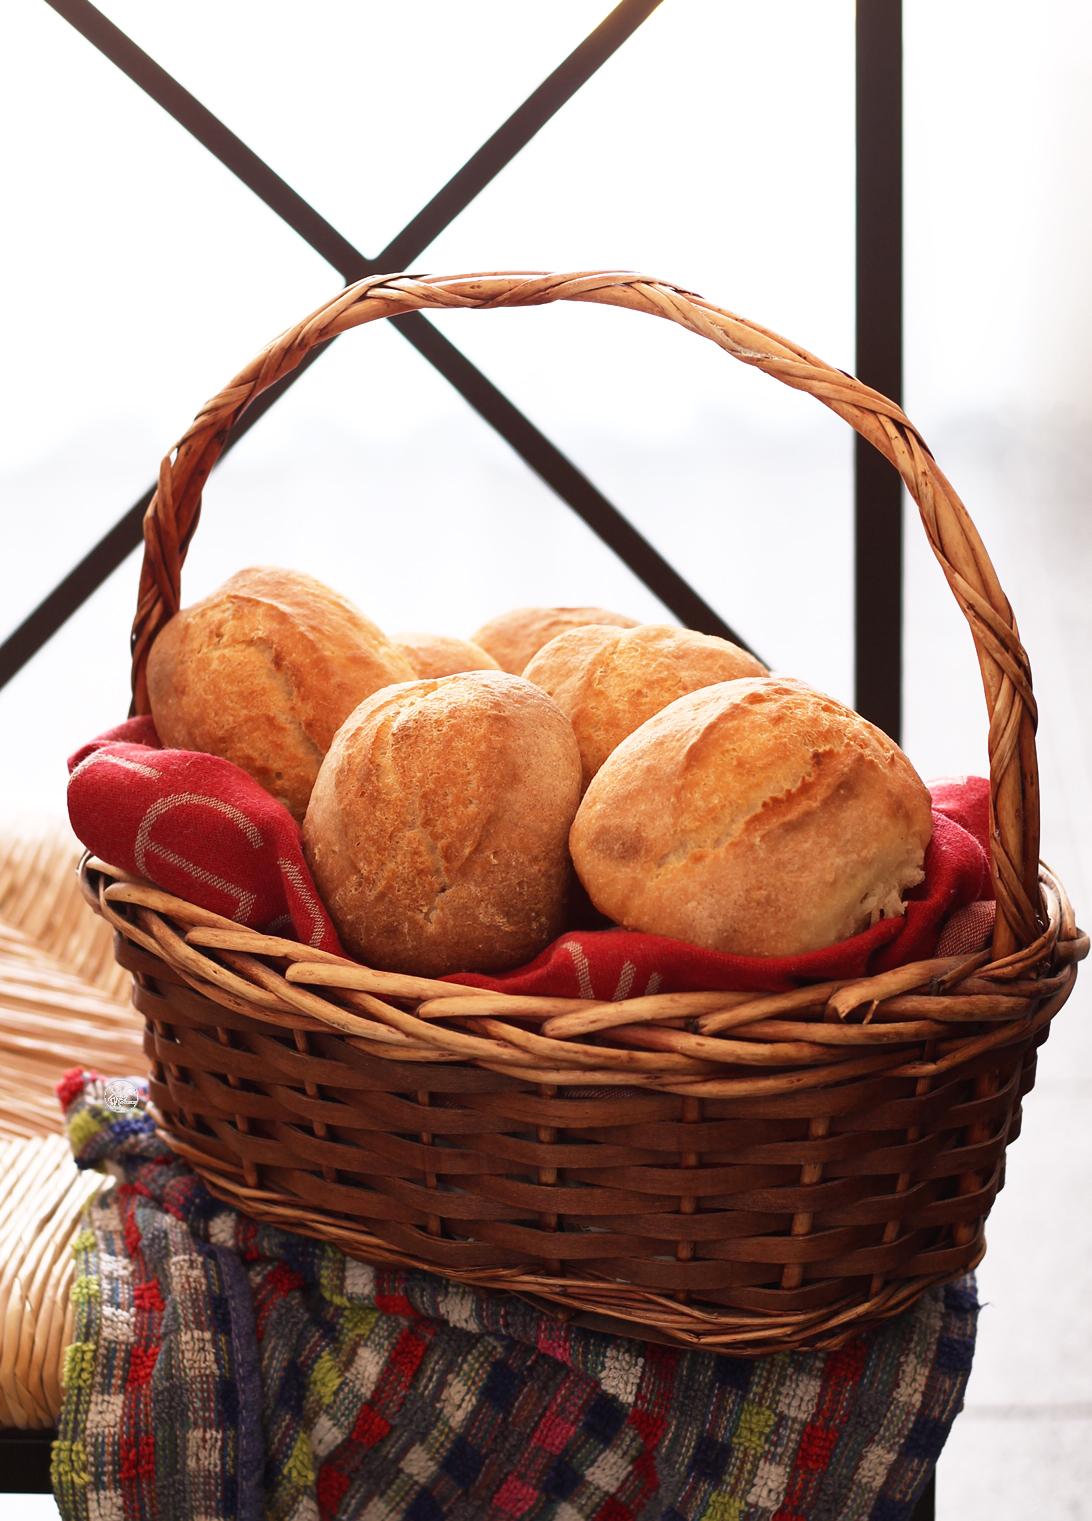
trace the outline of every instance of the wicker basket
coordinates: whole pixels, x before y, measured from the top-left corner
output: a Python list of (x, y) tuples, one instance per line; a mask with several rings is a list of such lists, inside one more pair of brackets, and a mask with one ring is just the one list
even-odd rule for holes
[(1036, 1049), (1070, 992), (1087, 945), (1059, 882), (1038, 863), (1038, 793), (1030, 671), (1010, 607), (968, 515), (899, 406), (784, 340), (671, 285), (610, 273), (369, 279), (352, 286), (272, 343), (209, 404), (164, 463), (145, 521), (145, 554), (133, 640), (135, 711), (148, 712), (145, 664), (154, 636), (179, 606), (180, 572), (208, 475), (241, 411), (320, 343), (359, 324), (417, 309), (482, 309), (579, 299), (621, 306), (672, 320), (834, 409), (898, 467), (977, 645), (990, 721), (992, 871), (998, 907), (992, 952), (921, 962), (880, 976), (781, 994), (678, 993), (609, 1003), (499, 995), (377, 970), (246, 929), (90, 860), (81, 869), (86, 893), (115, 928), (117, 960), (132, 972), (151, 1068), (151, 1095), (164, 1135), (218, 1196), (255, 1217), (328, 1240), (369, 1261), (421, 1266), (472, 1284), (519, 1292), (592, 1324), (750, 1355), (839, 1344), (982, 1258), (984, 1219), (1003, 1180), (1005, 1145), (1019, 1133), (1021, 1096), (1032, 1086)]
[(67, 1141), (59, 1136), (0, 1139), (0, 1428), (39, 1430), (56, 1426), (60, 1415), (65, 1352), (73, 1340), (76, 1307), (70, 1295), (76, 1268), (71, 1246), (80, 1229), (84, 1208), (99, 1194), (107, 1180), (99, 1173), (78, 1171)]

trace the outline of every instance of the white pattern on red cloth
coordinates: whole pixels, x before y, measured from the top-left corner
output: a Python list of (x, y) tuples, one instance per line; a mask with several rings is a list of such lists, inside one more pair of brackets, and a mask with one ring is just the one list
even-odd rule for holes
[[(241, 769), (211, 754), (161, 749), (150, 718), (138, 718), (100, 737), (70, 758), (69, 809), (75, 833), (96, 855), (194, 903), (257, 929), (284, 933), (289, 923), (301, 943), (340, 953), (336, 930), (322, 904), (304, 860), (299, 828), (286, 809)], [(861, 934), (824, 950), (786, 958), (728, 956), (679, 941), (618, 929), (565, 932), (528, 965), (501, 974), (451, 973), (453, 982), (505, 992), (609, 1000), (662, 991), (788, 990), (804, 982), (875, 974), (924, 957), (978, 949), (989, 940), (993, 908), (988, 865), (989, 787), (982, 778), (957, 778), (932, 784), (934, 831), (925, 859), (925, 881), (909, 895), (904, 916), (882, 920)]]

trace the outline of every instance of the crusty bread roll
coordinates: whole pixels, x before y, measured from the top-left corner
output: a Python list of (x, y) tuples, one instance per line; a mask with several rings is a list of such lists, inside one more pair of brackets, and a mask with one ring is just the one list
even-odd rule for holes
[(571, 871), (566, 838), (579, 801), (581, 761), (571, 727), (551, 699), (531, 684), (501, 671), (480, 671), (409, 683), (376, 694), (361, 704), (339, 730), (319, 773), (303, 827), (304, 854), (345, 947), (371, 966), (432, 976), (460, 970), (495, 971), (532, 959), (562, 928)]
[(503, 670), (522, 675), (529, 661), (543, 646), (560, 633), (573, 628), (593, 624), (630, 628), (637, 626), (637, 620), (596, 607), (524, 607), (511, 610), (492, 619), (471, 636), (472, 642), (486, 650)]
[(408, 662), (419, 679), (435, 678), (475, 670), (500, 668), (495, 660), (483, 649), (469, 641), (433, 633), (412, 631), (391, 636), (394, 645)]
[(363, 698), (382, 687), (414, 678), (414, 670), (377, 627), (344, 597), (308, 575), (273, 567), (255, 567), (238, 572), (207, 598), (176, 614), (158, 635), (148, 659), (148, 686), (153, 718), (163, 746), (209, 752), (235, 762), (302, 821), (321, 760), (341, 723)]
[(793, 680), (762, 678), (722, 683), (678, 699), (629, 736), (604, 763), (584, 797), (569, 837), (574, 864), (597, 909), (628, 928), (669, 936), (719, 951), (756, 956), (788, 956), (818, 949), (848, 938), (882, 917), (902, 914), (904, 891), (921, 881), (924, 850), (933, 832), (929, 793), (900, 749), (882, 732), (830, 697)]
[(626, 630), (599, 624), (573, 629), (555, 637), (531, 659), (523, 676), (550, 694), (572, 723), (580, 749), (585, 789), (610, 753), (630, 734), (667, 705), (687, 693), (728, 680), (767, 675), (766, 668), (755, 657), (724, 639), (666, 625), (645, 624)]

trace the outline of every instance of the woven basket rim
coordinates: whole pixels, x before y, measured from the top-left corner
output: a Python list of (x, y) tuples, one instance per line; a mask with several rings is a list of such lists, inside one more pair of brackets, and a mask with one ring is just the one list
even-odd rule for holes
[[(351, 959), (244, 927), (98, 860), (87, 852), (80, 862), (81, 881), (90, 904), (123, 936), (157, 958), (206, 998), (283, 1028), (325, 1028), (351, 1038), (355, 1047), (386, 1061), (464, 1063), (552, 1087), (616, 1086), (677, 1095), (745, 1097), (822, 1088), (872, 1074), (933, 1079), (980, 1054), (1019, 1041), (1043, 1029), (1066, 1002), (1089, 944), (1059, 879), (1042, 863), (1039, 876), (1049, 921), (1037, 944), (992, 962), (987, 951), (921, 961), (878, 975), (807, 985), (783, 994), (716, 992), (654, 994), (618, 1001), (512, 995), (377, 970)], [(536, 1035), (524, 1026), (542, 1015), (547, 1012)]]

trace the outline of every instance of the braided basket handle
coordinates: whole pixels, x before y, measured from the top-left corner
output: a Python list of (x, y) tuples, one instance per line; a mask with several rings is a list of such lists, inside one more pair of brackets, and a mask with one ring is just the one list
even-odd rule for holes
[(1035, 742), (1036, 710), (1029, 665), (1011, 608), (972, 520), (912, 424), (894, 402), (786, 340), (677, 287), (631, 273), (605, 272), (567, 274), (505, 273), (448, 277), (373, 277), (348, 287), (267, 346), (202, 411), (160, 467), (158, 487), (144, 518), (145, 551), (132, 636), (134, 712), (149, 712), (145, 662), (157, 633), (179, 607), (181, 568), (199, 516), (203, 487), (237, 418), (256, 397), (294, 368), (317, 345), (363, 323), (422, 309), (482, 309), (539, 305), (562, 300), (597, 302), (666, 318), (719, 345), (731, 355), (816, 398), (838, 414), (894, 464), (917, 505), (931, 547), (970, 626), (979, 661), (989, 719), (991, 822), (991, 870), (998, 906), (992, 949), (997, 960), (1029, 945), (1039, 936), (1039, 792)]

